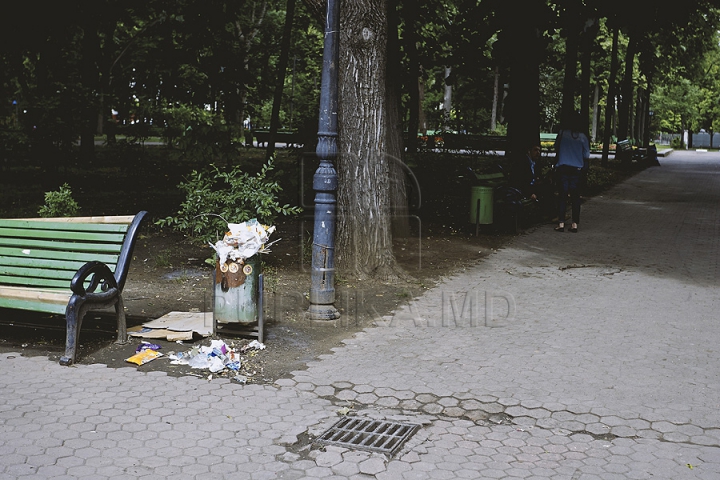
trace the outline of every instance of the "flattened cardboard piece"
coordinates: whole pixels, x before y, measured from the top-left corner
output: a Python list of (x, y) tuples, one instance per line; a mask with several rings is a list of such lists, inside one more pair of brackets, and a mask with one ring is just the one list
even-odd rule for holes
[(212, 312), (171, 312), (155, 320), (145, 323), (139, 328), (130, 329), (129, 333), (131, 337), (154, 338), (164, 338), (169, 341), (186, 340), (192, 340), (194, 333), (203, 337), (209, 337), (212, 333)]

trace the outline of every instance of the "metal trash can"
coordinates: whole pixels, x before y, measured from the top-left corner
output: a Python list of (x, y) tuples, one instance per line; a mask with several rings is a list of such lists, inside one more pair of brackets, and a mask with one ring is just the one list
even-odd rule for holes
[(470, 223), (475, 224), (492, 224), (493, 222), (494, 188), (489, 186), (471, 186), (470, 205)]
[(261, 264), (258, 253), (246, 259), (243, 264), (230, 260), (222, 265), (216, 260), (216, 270), (214, 280), (214, 319), (215, 323), (248, 325), (259, 321), (259, 304), (261, 291), (259, 279)]

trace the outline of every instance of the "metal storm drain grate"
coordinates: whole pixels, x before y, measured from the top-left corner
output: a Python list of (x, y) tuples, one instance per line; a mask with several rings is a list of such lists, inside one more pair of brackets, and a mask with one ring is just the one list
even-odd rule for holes
[(394, 455), (405, 442), (416, 432), (420, 425), (344, 417), (326, 431), (316, 440), (320, 443), (358, 449)]

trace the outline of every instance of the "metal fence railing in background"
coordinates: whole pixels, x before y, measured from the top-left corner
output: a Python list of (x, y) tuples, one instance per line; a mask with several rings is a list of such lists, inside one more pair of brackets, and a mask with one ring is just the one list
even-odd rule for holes
[[(720, 133), (717, 132), (712, 134), (712, 144), (711, 141), (711, 136), (709, 132), (692, 133), (692, 144), (693, 148), (716, 148), (720, 147)], [(662, 133), (657, 135), (654, 141), (656, 144), (663, 145), (671, 145), (673, 140), (673, 139), (681, 137), (681, 134), (677, 133), (672, 134), (668, 133)], [(683, 135), (686, 145), (688, 142), (688, 133), (687, 132)]]

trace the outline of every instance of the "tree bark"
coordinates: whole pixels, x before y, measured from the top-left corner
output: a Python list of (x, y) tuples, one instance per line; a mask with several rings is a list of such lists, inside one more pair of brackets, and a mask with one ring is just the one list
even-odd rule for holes
[(352, 2), (343, 2), (341, 9), (339, 80), (339, 132), (338, 189), (337, 268), (347, 274), (388, 280), (403, 275), (392, 251), (390, 173), (389, 121), (387, 107), (386, 66), (388, 10), (388, 0), (357, 0)]

